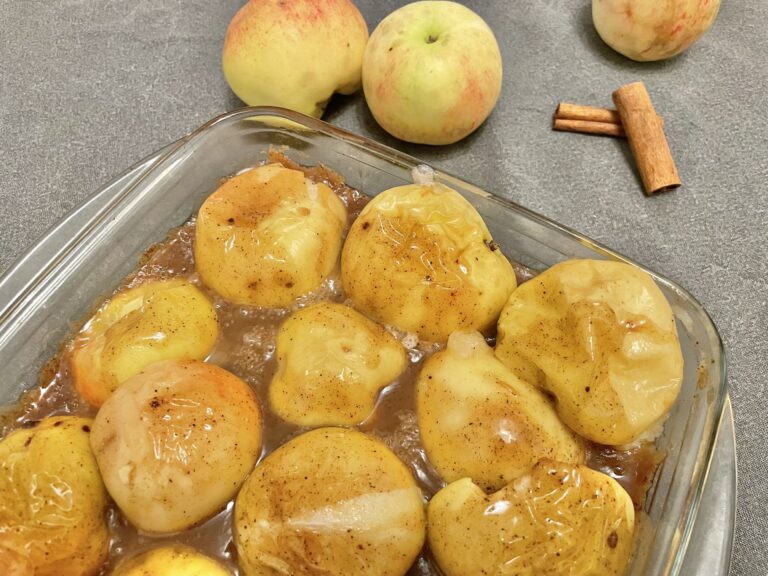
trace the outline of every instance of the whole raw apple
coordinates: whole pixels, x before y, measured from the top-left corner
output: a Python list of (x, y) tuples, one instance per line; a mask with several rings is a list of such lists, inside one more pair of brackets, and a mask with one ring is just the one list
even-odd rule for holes
[(406, 5), (386, 17), (373, 32), (366, 48), (363, 63), (363, 84), (366, 101), (377, 122), (388, 132), (396, 137), (410, 142), (429, 144), (450, 144), (463, 138), (475, 130), (490, 114), (499, 96), (502, 76), (502, 63), (499, 48), (492, 31), (476, 13), (457, 3), (446, 1), (423, 1)]
[(349, 0), (250, 0), (233, 18), (227, 30), (222, 55), (223, 71), (229, 85), (239, 98), (249, 105), (276, 105), (320, 117), (333, 93), (351, 94), (360, 88), (362, 59), (368, 36), (368, 28), (357, 7)]
[(593, 0), (592, 7), (593, 22), (597, 31), (606, 44), (627, 57), (637, 61), (655, 61), (673, 57), (688, 48), (710, 28), (716, 18), (720, 5), (720, 0)]

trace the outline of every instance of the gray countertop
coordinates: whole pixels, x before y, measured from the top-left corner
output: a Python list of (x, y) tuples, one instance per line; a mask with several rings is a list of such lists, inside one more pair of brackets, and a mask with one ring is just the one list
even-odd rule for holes
[[(723, 336), (727, 350), (739, 459), (739, 501), (732, 573), (759, 576), (768, 574), (768, 430), (766, 422), (768, 294), (768, 69), (768, 3), (725, 2), (714, 28), (688, 52), (674, 60), (652, 64), (635, 64), (607, 48), (592, 29), (589, 0), (549, 0), (545, 2), (466, 2), (490, 23), (501, 47), (505, 64), (503, 94), (492, 116), (476, 133), (458, 145), (438, 148), (400, 144), (377, 127), (360, 95), (333, 100), (324, 119), (342, 127), (377, 139), (568, 225), (688, 287), (708, 310)], [(150, 153), (220, 113), (243, 105), (229, 92), (219, 68), (223, 31), (243, 0), (61, 0), (0, 0), (1, 25), (0, 152), (0, 272), (8, 268), (44, 231), (106, 181)], [(665, 127), (684, 185), (674, 193), (644, 198), (625, 141), (550, 131), (551, 114), (559, 100), (609, 106), (612, 90), (633, 80), (645, 80)], [(401, 2), (357, 1), (371, 29)]]

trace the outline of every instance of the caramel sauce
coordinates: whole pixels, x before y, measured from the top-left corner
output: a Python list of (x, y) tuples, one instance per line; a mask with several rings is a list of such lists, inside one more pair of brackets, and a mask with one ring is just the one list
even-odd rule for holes
[[(191, 281), (211, 298), (217, 311), (220, 332), (215, 346), (207, 360), (229, 370), (252, 386), (261, 402), (264, 429), (261, 459), (293, 437), (309, 430), (285, 422), (272, 411), (266, 399), (269, 383), (276, 370), (275, 337), (280, 324), (292, 311), (321, 300), (345, 302), (338, 269), (316, 290), (300, 298), (287, 309), (264, 309), (237, 305), (222, 299), (202, 284), (195, 272), (193, 249), (195, 218), (170, 233), (164, 241), (149, 248), (141, 259), (138, 269), (118, 286), (116, 291), (153, 280), (177, 277)], [(415, 381), (422, 362), (439, 349), (440, 345), (422, 343), (409, 350), (410, 361), (405, 371), (381, 392), (374, 411), (358, 428), (385, 443), (410, 467), (427, 500), (445, 485), (431, 466), (420, 442), (415, 409)], [(108, 574), (121, 559), (161, 545), (180, 543), (191, 546), (217, 559), (238, 575), (232, 529), (233, 499), (222, 511), (196, 527), (177, 534), (159, 536), (143, 534), (127, 522), (116, 507), (112, 506), (108, 518), (111, 535), (110, 555), (100, 574)], [(69, 414), (94, 418), (97, 410), (80, 398), (74, 386), (70, 366), (70, 342), (65, 342), (57, 355), (46, 364), (40, 374), (40, 385), (25, 392), (17, 405), (6, 410), (0, 417), (0, 433), (3, 437), (16, 428), (32, 426), (38, 420), (56, 414)], [(661, 459), (652, 443), (625, 450), (592, 444), (587, 448), (587, 464), (617, 480), (629, 493), (637, 509), (642, 508), (646, 492)], [(309, 178), (327, 183), (340, 197), (348, 208), (348, 228), (368, 201), (367, 197), (346, 185), (338, 174), (322, 166), (308, 168), (300, 166), (278, 153), (270, 153), (270, 159), (291, 168), (303, 170)], [(424, 551), (407, 573), (412, 576), (425, 576), (439, 573), (430, 561), (428, 552)], [(534, 276), (535, 272), (522, 266), (514, 265), (519, 284)], [(496, 335), (488, 335), (488, 341), (492, 346)], [(402, 340), (405, 334), (395, 334)]]
[(636, 510), (642, 509), (647, 491), (653, 480), (655, 473), (663, 459), (663, 454), (659, 452), (652, 442), (645, 442), (625, 448), (595, 444), (589, 444), (587, 448), (586, 462), (589, 467), (599, 471), (613, 478), (625, 489), (630, 496)]

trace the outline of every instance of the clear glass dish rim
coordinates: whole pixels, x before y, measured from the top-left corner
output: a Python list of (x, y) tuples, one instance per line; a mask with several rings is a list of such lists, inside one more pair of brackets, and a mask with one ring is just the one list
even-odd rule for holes
[[(0, 276), (0, 295), (8, 282), (23, 268), (24, 262), (82, 207), (110, 185), (129, 174), (135, 168), (152, 160), (151, 165), (143, 174), (105, 204), (87, 226), (81, 227), (78, 233), (42, 268), (7, 302), (0, 301), (0, 332), (15, 309), (23, 304), (30, 292), (54, 270), (65, 256), (75, 250), (82, 240), (107, 217), (121, 201), (146, 179), (159, 170), (182, 148), (203, 137), (217, 125), (250, 117), (279, 118), (296, 124), (296, 126), (275, 125), (275, 129), (288, 130), (305, 129), (328, 136), (366, 150), (396, 165), (409, 168), (428, 163), (383, 144), (332, 125), (319, 119), (279, 107), (258, 106), (241, 108), (218, 115), (170, 145), (134, 164), (109, 183), (90, 195), (50, 228)], [(681, 533), (680, 542), (670, 565), (672, 574), (677, 574), (681, 568), (710, 468), (728, 394), (726, 353), (720, 333), (708, 312), (687, 289), (637, 262), (572, 229), (517, 203), (487, 191), (449, 173), (435, 168), (436, 177), (447, 183), (455, 182), (463, 189), (489, 199), (540, 224), (571, 237), (581, 244), (609, 258), (626, 262), (651, 274), (656, 281), (665, 285), (686, 299), (708, 323), (716, 339), (717, 357), (712, 359), (720, 366), (720, 379), (714, 401), (714, 423), (708, 434), (701, 438), (706, 444), (704, 465), (694, 477), (693, 489), (690, 493), (690, 505), (678, 523)]]

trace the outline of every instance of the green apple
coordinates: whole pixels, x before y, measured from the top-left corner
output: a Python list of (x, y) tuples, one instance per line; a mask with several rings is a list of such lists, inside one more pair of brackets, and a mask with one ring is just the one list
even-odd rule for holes
[(673, 57), (688, 48), (710, 28), (716, 18), (720, 5), (720, 0), (593, 0), (592, 7), (593, 21), (597, 31), (601, 37), (610, 47), (631, 59), (638, 61), (655, 61)]
[(368, 36), (368, 28), (360, 12), (350, 0), (250, 0), (233, 18), (227, 30), (222, 55), (223, 71), (227, 81), (236, 95), (248, 105), (271, 105), (284, 107), (317, 117), (321, 116), (328, 101), (334, 92), (351, 94), (360, 88), (362, 59)]
[(500, 93), (502, 76), (502, 61), (498, 45), (491, 29), (476, 13), (457, 3), (446, 1), (421, 1), (404, 6), (386, 17), (371, 35), (363, 60), (363, 84), (366, 101), (377, 122), (393, 136), (411, 142), (437, 145), (454, 143), (470, 134), (486, 119), (494, 107)]

